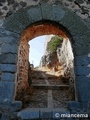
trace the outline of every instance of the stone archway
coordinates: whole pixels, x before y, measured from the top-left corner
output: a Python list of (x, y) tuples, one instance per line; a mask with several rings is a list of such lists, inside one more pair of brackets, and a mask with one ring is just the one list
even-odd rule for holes
[[(1, 29), (1, 38), (0, 38), (2, 43), (1, 50), (0, 62), (1, 64), (1, 72), (0, 91), (1, 96), (0, 101), (1, 103), (6, 102), (7, 104), (8, 100), (11, 104), (13, 100), (14, 101), (15, 92), (16, 84), (17, 63), (18, 53), (18, 49), (19, 39), (22, 32), (25, 28), (33, 23), (44, 20), (48, 20), (56, 22), (59, 24), (60, 24), (66, 28), (70, 33), (72, 37), (71, 41), (75, 59), (75, 74), (76, 80), (75, 78), (76, 88), (77, 100), (82, 102), (85, 103), (90, 101), (90, 96), (88, 92), (90, 89), (90, 66), (89, 68), (90, 60), (90, 49), (89, 45), (90, 43), (89, 39), (90, 37), (89, 33), (89, 29), (81, 18), (76, 15), (68, 10), (62, 6), (58, 5), (47, 4), (43, 4), (41, 5), (30, 7), (25, 8), (27, 9), (23, 9), (10, 16), (9, 18), (5, 19), (5, 20)], [(8, 66), (9, 69), (6, 69), (6, 66)], [(12, 44), (13, 46), (13, 47), (11, 46)]]
[[(52, 34), (57, 35), (63, 37), (66, 41), (70, 40), (70, 36), (71, 37), (69, 33), (69, 32), (66, 31), (64, 27), (59, 24), (56, 23), (51, 21), (40, 21), (38, 22), (33, 24), (27, 27), (22, 33), (20, 39), (19, 47), (18, 62), (18, 78), (17, 82), (18, 80), (17, 91), (17, 97), (18, 99), (23, 98), (23, 94), (21, 93), (27, 93), (24, 91), (31, 91), (30, 88), (28, 81), (28, 69), (29, 53), (29, 47), (28, 42), (34, 38), (38, 36), (44, 35), (48, 35)], [(72, 81), (73, 83), (75, 82), (73, 81)]]

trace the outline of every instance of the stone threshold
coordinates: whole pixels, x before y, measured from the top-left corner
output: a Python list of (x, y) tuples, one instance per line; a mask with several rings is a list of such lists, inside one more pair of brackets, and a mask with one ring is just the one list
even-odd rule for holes
[(18, 111), (17, 117), (22, 120), (37, 120), (35, 119), (39, 120), (43, 119), (44, 120), (49, 119), (47, 120), (51, 120), (55, 119), (53, 120), (57, 119), (60, 120), (62, 118), (61, 115), (62, 114), (70, 114), (70, 112), (65, 108), (27, 108), (23, 110), (19, 112)]

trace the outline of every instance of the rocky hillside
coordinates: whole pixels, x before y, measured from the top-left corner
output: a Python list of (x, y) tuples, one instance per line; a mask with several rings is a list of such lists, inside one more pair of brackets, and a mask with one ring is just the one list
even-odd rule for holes
[(46, 37), (47, 38), (45, 42), (45, 49), (44, 54), (41, 59), (40, 63), (40, 67), (46, 67), (52, 70), (57, 71), (58, 71), (60, 66), (62, 66), (63, 69), (62, 76), (66, 78), (71, 80), (72, 82), (74, 79), (74, 74), (73, 59), (74, 59), (71, 45), (69, 40), (64, 39), (58, 36), (55, 36), (51, 35)]
[(41, 59), (40, 66), (43, 67), (47, 67), (51, 69), (57, 69), (57, 67), (59, 64), (59, 60), (57, 54), (57, 47), (61, 48), (60, 47), (63, 40), (61, 39), (63, 38), (58, 37), (60, 36), (51, 35), (46, 37), (45, 45), (44, 54)]

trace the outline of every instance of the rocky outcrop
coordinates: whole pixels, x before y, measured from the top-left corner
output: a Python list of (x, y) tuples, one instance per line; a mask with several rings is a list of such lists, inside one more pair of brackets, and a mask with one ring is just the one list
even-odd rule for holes
[(53, 53), (49, 53), (45, 55), (42, 56), (40, 64), (41, 67), (45, 66), (51, 69), (57, 66), (57, 64), (59, 64), (58, 58), (57, 57), (57, 53), (55, 52)]
[(42, 67), (44, 67), (42, 66), (47, 67), (51, 69), (55, 69), (56, 68), (57, 70), (58, 66), (59, 66), (61, 65), (63, 69), (62, 76), (63, 78), (68, 79), (72, 82), (74, 81), (74, 71), (73, 62), (74, 58), (71, 45), (70, 41), (65, 39), (63, 40), (62, 45), (58, 46), (55, 52), (52, 53), (47, 49), (48, 43), (50, 40), (53, 36), (48, 37), (46, 38), (51, 38), (47, 40), (46, 39), (45, 45), (45, 49), (44, 54), (41, 59), (40, 66)]
[(63, 40), (62, 46), (60, 49), (58, 46), (57, 51), (57, 53), (58, 59), (61, 64), (63, 67), (63, 76), (68, 78), (72, 76), (72, 78), (74, 73), (73, 68), (74, 70), (73, 66), (73, 62), (74, 58), (72, 50), (71, 45), (69, 40)]
[(44, 54), (41, 59), (40, 64), (41, 68), (42, 67), (44, 66), (50, 68), (48, 69), (52, 69), (56, 67), (57, 68), (58, 63), (59, 65), (59, 61), (57, 55), (57, 51), (52, 52), (48, 49), (48, 45), (49, 43), (55, 35), (47, 35), (46, 38), (44, 49)]

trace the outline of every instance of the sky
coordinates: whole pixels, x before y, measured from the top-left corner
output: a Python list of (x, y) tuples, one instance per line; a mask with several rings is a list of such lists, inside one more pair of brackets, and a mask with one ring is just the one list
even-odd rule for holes
[(36, 67), (39, 66), (41, 58), (44, 54), (44, 48), (45, 40), (46, 36), (44, 35), (45, 36), (40, 36), (33, 39), (29, 41), (30, 48), (29, 51), (30, 51), (29, 54), (29, 61), (32, 65), (33, 63), (35, 68)]

